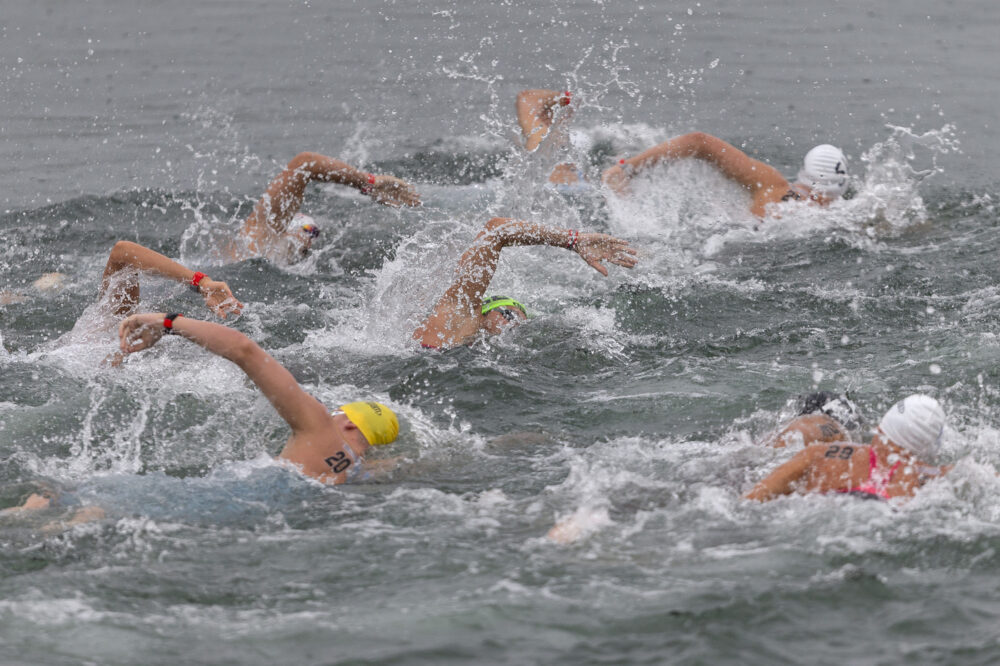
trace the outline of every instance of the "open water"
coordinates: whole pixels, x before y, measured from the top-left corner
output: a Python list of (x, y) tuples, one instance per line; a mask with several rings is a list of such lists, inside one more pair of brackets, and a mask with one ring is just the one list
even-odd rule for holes
[[(990, 1), (836, 2), (480, 1), (6, 1), (0, 11), (0, 288), (11, 302), (0, 306), (0, 508), (14, 506), (41, 484), (61, 490), (64, 504), (98, 504), (106, 519), (55, 530), (72, 506), (0, 523), (0, 662), (15, 664), (554, 664), (997, 663), (1000, 659), (1000, 430), (997, 196), (1000, 4)], [(248, 307), (232, 325), (258, 341), (328, 404), (369, 397), (392, 404), (404, 421), (400, 440), (374, 457), (396, 459), (391, 471), (373, 481), (326, 489), (272, 463), (289, 431), (237, 368), (175, 338), (113, 370), (99, 365), (114, 338), (84, 335), (108, 251), (117, 239), (136, 240), (227, 282)], [(848, 391), (873, 423), (897, 399), (918, 390), (938, 396), (950, 416), (944, 446), (954, 471), (900, 506), (819, 495), (748, 504), (740, 495), (791, 454), (759, 443), (793, 413), (796, 395), (815, 389)], [(449, 281), (455, 260), (492, 215), (518, 215), (558, 226), (606, 231), (627, 238), (640, 250), (640, 266), (602, 278), (570, 253), (550, 247), (507, 250), (494, 285), (529, 305), (533, 321), (497, 339), (438, 354), (416, 349), (408, 336)], [(854, 193), (827, 211), (791, 207), (761, 226), (747, 216), (744, 196), (703, 165), (679, 163), (656, 171), (622, 201), (596, 190), (566, 197), (540, 185), (554, 162), (573, 158), (593, 177), (617, 158), (694, 128), (716, 134), (793, 176), (806, 149), (824, 141), (842, 146), (850, 159)], [(387, 210), (339, 187), (311, 187), (304, 207), (325, 229), (312, 259), (294, 266), (218, 260), (213, 245), (238, 227), (268, 180), (302, 149), (318, 151), (414, 181), (426, 202), (420, 210)], [(524, 87), (571, 88), (578, 107), (566, 150), (527, 158), (516, 149), (513, 96)], [(203, 312), (184, 287), (145, 280), (143, 308)], [(560, 546), (544, 537), (556, 520), (572, 520), (578, 539)], [(31, 286), (53, 270), (67, 276), (54, 290)]]

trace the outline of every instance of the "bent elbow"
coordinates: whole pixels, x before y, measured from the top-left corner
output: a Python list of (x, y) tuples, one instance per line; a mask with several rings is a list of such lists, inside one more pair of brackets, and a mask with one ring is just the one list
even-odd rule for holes
[(505, 227), (511, 220), (511, 218), (493, 217), (485, 223), (483, 232), (493, 233)]
[(136, 255), (136, 251), (140, 246), (133, 242), (124, 240), (118, 240), (112, 248), (106, 266), (106, 273), (120, 270), (131, 263), (131, 259)]
[(678, 139), (679, 143), (680, 153), (686, 156), (696, 157), (706, 159), (714, 153), (711, 148), (712, 142), (717, 140), (711, 135), (701, 131), (697, 131), (683, 135)]
[(510, 218), (494, 217), (487, 221), (482, 229), (477, 236), (476, 240), (477, 244), (486, 243), (494, 245), (503, 244), (507, 229), (512, 220)]
[(110, 258), (120, 261), (128, 255), (133, 254), (138, 246), (136, 243), (125, 240), (119, 240), (114, 245), (110, 253)]
[(288, 170), (297, 170), (307, 165), (315, 162), (322, 158), (321, 154), (306, 151), (308, 152), (301, 152), (294, 157), (288, 162), (287, 167)]

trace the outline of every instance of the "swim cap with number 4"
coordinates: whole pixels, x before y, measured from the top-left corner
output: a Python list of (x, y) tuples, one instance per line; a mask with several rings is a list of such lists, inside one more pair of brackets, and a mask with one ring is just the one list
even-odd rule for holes
[(848, 186), (847, 163), (846, 158), (841, 150), (829, 144), (821, 144), (810, 150), (805, 156), (803, 166), (798, 175), (798, 182), (805, 184), (814, 192), (828, 198), (835, 198), (843, 195), (846, 191)]

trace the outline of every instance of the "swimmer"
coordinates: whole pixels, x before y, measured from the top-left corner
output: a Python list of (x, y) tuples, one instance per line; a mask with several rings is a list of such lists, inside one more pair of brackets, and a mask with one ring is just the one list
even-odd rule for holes
[[(117, 326), (121, 318), (134, 312), (140, 300), (140, 273), (157, 275), (187, 285), (202, 297), (207, 308), (215, 315), (226, 319), (230, 314), (238, 315), (245, 306), (234, 297), (227, 283), (213, 279), (199, 271), (194, 271), (151, 249), (130, 241), (118, 241), (111, 250), (103, 272), (98, 301), (79, 319), (68, 337), (72, 338), (78, 336), (88, 339), (95, 335), (103, 336)], [(103, 363), (117, 366), (124, 357), (119, 353), (114, 353), (104, 359)]]
[(527, 319), (526, 307), (513, 299), (501, 296), (485, 298), (485, 293), (495, 273), (500, 254), (504, 247), (522, 245), (548, 245), (572, 250), (602, 275), (608, 276), (604, 261), (631, 269), (636, 263), (635, 252), (626, 241), (602, 233), (581, 233), (575, 230), (553, 229), (534, 223), (506, 218), (492, 218), (477, 236), (471, 248), (465, 252), (459, 261), (456, 278), (436, 304), (431, 314), (414, 331), (413, 336), (424, 348), (443, 349), (470, 343), (482, 334), (494, 335)]
[(353, 187), (376, 202), (388, 206), (418, 206), (421, 199), (412, 186), (400, 179), (389, 175), (378, 175), (362, 171), (340, 160), (311, 152), (304, 152), (295, 156), (278, 176), (272, 180), (242, 227), (240, 235), (241, 243), (229, 246), (226, 258), (234, 261), (260, 256), (295, 262), (306, 255), (320, 231), (309, 216), (296, 217), (302, 204), (307, 185), (311, 182), (330, 182)]
[[(304, 474), (327, 484), (339, 484), (373, 471), (377, 473), (393, 461), (380, 461), (360, 467), (368, 447), (385, 445), (394, 441), (398, 433), (398, 421), (393, 411), (383, 404), (372, 402), (356, 402), (342, 405), (333, 413), (303, 390), (288, 371), (257, 345), (242, 334), (219, 324), (191, 319), (178, 314), (142, 314), (129, 316), (118, 326), (122, 356), (151, 347), (166, 333), (176, 333), (237, 364), (260, 389), (293, 430), (278, 458), (287, 461)], [(59, 505), (60, 494), (52, 488), (47, 487), (40, 491), (31, 493), (21, 505), (0, 510), (0, 519), (19, 518)], [(67, 519), (50, 521), (40, 529), (44, 532), (53, 532), (104, 518), (107, 514), (100, 506), (75, 507)]]
[[(230, 314), (239, 314), (244, 306), (234, 296), (225, 282), (213, 280), (201, 272), (193, 271), (155, 251), (130, 241), (118, 241), (112, 248), (103, 273), (98, 301), (108, 314), (121, 317), (132, 313), (138, 304), (140, 297), (139, 274), (145, 272), (187, 284), (203, 298), (206, 306), (216, 315), (225, 318)], [(55, 491), (47, 490), (39, 493), (32, 493), (21, 505), (0, 511), (0, 517), (14, 516), (51, 507)], [(42, 531), (50, 531), (58, 527), (64, 528), (105, 517), (102, 509), (96, 507), (84, 507), (75, 511), (69, 520), (47, 525)], [(41, 290), (52, 284), (62, 285), (64, 275), (56, 273), (47, 273), (35, 282), (35, 287)], [(113, 354), (104, 361), (114, 366), (120, 365), (123, 355)]]
[(848, 441), (828, 442), (808, 446), (776, 469), (744, 496), (748, 499), (764, 501), (792, 493), (843, 493), (873, 499), (887, 499), (912, 496), (923, 484), (947, 472), (951, 466), (934, 466), (945, 422), (944, 411), (935, 399), (925, 395), (914, 394), (897, 403), (887, 411), (869, 445), (860, 445)]
[(854, 404), (847, 398), (831, 392), (809, 393), (801, 398), (803, 402), (799, 415), (772, 437), (767, 438), (766, 443), (776, 448), (782, 448), (793, 444), (799, 447), (822, 443), (842, 442), (851, 440), (850, 431), (859, 429), (861, 422)]
[[(850, 440), (849, 431), (858, 428), (860, 421), (853, 403), (846, 397), (830, 392), (818, 392), (800, 396), (801, 406), (798, 416), (774, 436), (764, 442), (779, 449), (790, 445), (807, 446), (825, 443), (846, 443)], [(570, 515), (562, 518), (550, 529), (546, 536), (549, 540), (563, 545), (576, 542), (589, 533), (611, 523), (613, 512), (621, 512), (621, 500), (615, 497), (609, 506), (582, 506)], [(644, 508), (640, 503), (632, 508)]]
[(847, 161), (841, 150), (826, 143), (815, 147), (806, 154), (803, 166), (794, 183), (790, 183), (774, 168), (745, 154), (737, 148), (718, 138), (702, 132), (696, 132), (676, 137), (647, 150), (606, 170), (602, 177), (603, 183), (619, 195), (627, 192), (629, 180), (663, 161), (672, 161), (685, 158), (695, 158), (712, 164), (728, 179), (733, 181), (749, 192), (752, 198), (751, 213), (760, 219), (767, 215), (769, 205), (785, 201), (798, 201), (826, 206), (843, 195), (848, 188)]
[(386, 405), (374, 402), (351, 402), (331, 411), (301, 387), (290, 372), (245, 335), (223, 325), (174, 314), (145, 313), (130, 316), (121, 323), (119, 330), (121, 352), (126, 355), (150, 348), (166, 334), (173, 334), (191, 341), (239, 366), (261, 391), (293, 431), (277, 458), (291, 464), (305, 475), (327, 484), (341, 484), (359, 474), (364, 456), (370, 447), (388, 445), (397, 438), (399, 427), (397, 417)]
[[(565, 135), (559, 131), (572, 117), (573, 112), (571, 91), (562, 92), (544, 89), (531, 89), (522, 91), (517, 95), (516, 102), (517, 119), (524, 138), (524, 147), (527, 152), (535, 152), (545, 139), (552, 137), (548, 144), (558, 143)], [(587, 185), (582, 173), (575, 164), (563, 163), (555, 167), (549, 177), (549, 183), (558, 188), (573, 188)]]

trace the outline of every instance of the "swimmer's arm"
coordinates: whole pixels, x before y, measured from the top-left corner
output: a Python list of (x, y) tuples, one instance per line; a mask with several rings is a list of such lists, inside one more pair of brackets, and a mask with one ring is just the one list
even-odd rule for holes
[(4, 516), (20, 514), (28, 512), (41, 510), (51, 506), (51, 499), (40, 493), (33, 493), (20, 505), (0, 510), (0, 516)]
[[(265, 226), (275, 233), (284, 233), (293, 217), (300, 209), (307, 185), (312, 181), (334, 183), (352, 187), (370, 195), (377, 202), (392, 206), (405, 205), (413, 206), (419, 204), (419, 196), (408, 183), (392, 176), (370, 174), (354, 167), (341, 160), (312, 152), (302, 152), (294, 157), (277, 177), (273, 179), (246, 222), (248, 228)], [(370, 175), (375, 179), (374, 183), (369, 182)]]
[(291, 171), (297, 175), (295, 190), (300, 190), (296, 196), (295, 213), (301, 204), (306, 184), (311, 181), (336, 183), (352, 187), (368, 195), (378, 203), (393, 206), (405, 205), (410, 206), (420, 205), (420, 198), (412, 186), (401, 179), (385, 174), (372, 174), (358, 169), (338, 159), (328, 157), (317, 153), (305, 152), (298, 155), (287, 165), (286, 172)]
[(512, 221), (506, 218), (494, 218), (489, 220), (472, 245), (460, 258), (454, 281), (435, 305), (430, 315), (414, 331), (413, 338), (428, 347), (439, 347), (460, 344), (478, 332), (483, 297), (495, 273), (499, 257), (504, 245), (499, 228)]
[[(124, 270), (139, 272), (145, 272), (164, 277), (178, 282), (190, 284), (196, 272), (155, 251), (130, 241), (118, 241), (112, 249), (105, 267), (99, 296), (103, 297), (112, 284), (112, 276)], [(234, 296), (226, 283), (205, 277), (198, 283), (199, 294), (204, 298), (206, 306), (215, 314), (224, 318), (231, 313), (239, 314), (243, 306)], [(139, 302), (139, 285), (137, 280), (126, 280), (121, 286), (117, 285), (111, 294), (115, 314), (122, 315), (131, 313)]]
[[(80, 524), (91, 522), (106, 518), (106, 513), (102, 508), (94, 505), (77, 508), (68, 520), (55, 520), (47, 522), (40, 530), (44, 533), (52, 533), (65, 530)], [(49, 508), (52, 504), (52, 500), (43, 494), (32, 493), (21, 506), (0, 510), (0, 517), (18, 516), (40, 511)]]
[[(323, 404), (303, 390), (289, 371), (244, 334), (223, 325), (181, 316), (173, 321), (173, 332), (238, 365), (257, 386), (296, 435), (327, 432), (332, 426), (332, 418)], [(119, 327), (121, 350), (127, 355), (151, 347), (165, 335), (164, 313), (146, 313), (128, 317)]]
[(765, 163), (750, 157), (734, 146), (718, 138), (703, 132), (695, 132), (673, 138), (624, 161), (624, 165), (613, 167), (604, 172), (604, 181), (610, 186), (618, 190), (633, 176), (664, 161), (672, 161), (684, 158), (700, 159), (714, 165), (722, 174), (755, 194), (759, 192), (774, 192), (779, 198), (788, 190), (789, 184), (778, 171)]
[(455, 280), (435, 306), (431, 315), (414, 331), (414, 338), (426, 346), (437, 347), (443, 345), (460, 344), (462, 340), (478, 332), (483, 298), (495, 273), (503, 247), (521, 245), (548, 245), (573, 249), (594, 269), (606, 276), (609, 272), (602, 262), (607, 261), (630, 269), (636, 264), (635, 251), (624, 241), (605, 234), (579, 233), (566, 229), (557, 229), (526, 221), (492, 217), (478, 235), (472, 246), (460, 259)]
[(525, 139), (525, 149), (530, 152), (535, 150), (548, 133), (548, 128), (553, 124), (553, 111), (560, 104), (567, 105), (569, 100), (564, 93), (545, 89), (532, 89), (520, 92), (517, 97), (516, 104), (517, 119)]
[(777, 468), (767, 477), (761, 481), (750, 491), (744, 497), (745, 499), (765, 501), (784, 495), (792, 493), (795, 489), (797, 482), (803, 478), (815, 458), (815, 451), (807, 448), (799, 452), (788, 461)]

